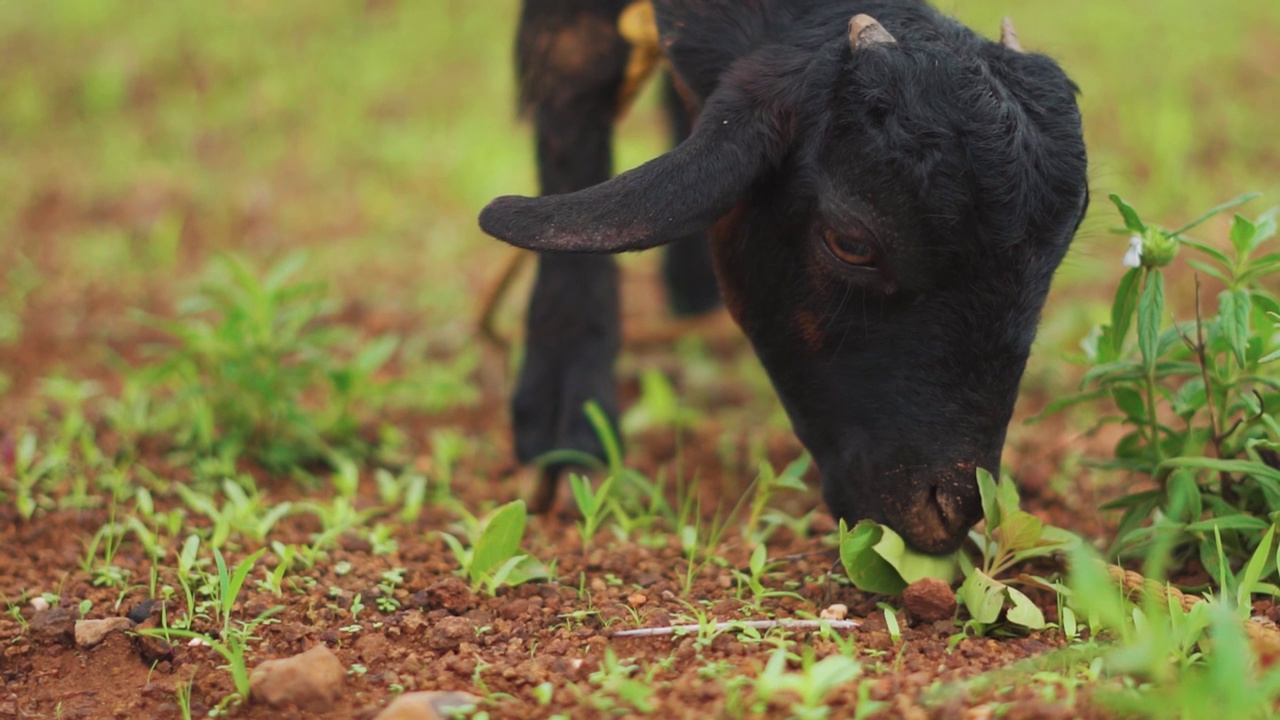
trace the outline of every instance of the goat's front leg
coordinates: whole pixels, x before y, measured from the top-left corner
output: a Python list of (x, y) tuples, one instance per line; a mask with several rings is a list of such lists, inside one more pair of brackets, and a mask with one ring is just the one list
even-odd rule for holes
[[(716, 309), (721, 303), (709, 242), (706, 233), (698, 233), (674, 241), (663, 250), (662, 274), (670, 308), (675, 316), (682, 317), (701, 315)], [(691, 135), (694, 119), (681, 94), (677, 89), (677, 81), (668, 74), (664, 74), (664, 99), (674, 143), (678, 145)]]
[[(541, 254), (537, 274), (526, 317), (526, 351), (511, 408), (517, 460), (528, 463), (553, 450), (573, 450), (603, 459), (603, 447), (583, 410), (587, 401), (597, 401), (615, 427), (619, 409), (613, 369), (620, 345), (618, 271), (612, 256)], [(518, 43), (522, 99), (534, 122), (541, 194), (569, 193), (604, 181), (612, 175), (612, 133), (629, 47), (617, 34), (617, 17), (626, 0), (525, 0)], [(535, 511), (547, 511), (554, 500), (558, 478), (568, 463), (558, 461), (545, 466), (532, 506)]]

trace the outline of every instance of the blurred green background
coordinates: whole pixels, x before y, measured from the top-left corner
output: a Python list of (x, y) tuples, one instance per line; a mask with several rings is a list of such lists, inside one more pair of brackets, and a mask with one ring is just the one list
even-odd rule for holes
[[(0, 282), (15, 288), (23, 266), (41, 280), (25, 301), (41, 308), (49, 337), (108, 337), (130, 319), (110, 308), (160, 305), (182, 291), (211, 251), (233, 249), (266, 260), (298, 246), (312, 250), (312, 272), (331, 279), (343, 297), (390, 315), (418, 317), (436, 344), (458, 348), (472, 338), (476, 295), (503, 263), (507, 251), (476, 229), (476, 212), (494, 195), (534, 190), (530, 131), (516, 120), (510, 52), (519, 5), (512, 0), (312, 0), (301, 4), (255, 0), (42, 0), (0, 2)], [(1260, 190), (1267, 204), (1280, 199), (1280, 146), (1275, 131), (1280, 95), (1280, 3), (1270, 0), (1207, 4), (1188, 0), (951, 0), (941, 8), (993, 36), (1003, 15), (1013, 15), (1025, 47), (1055, 56), (1080, 85), (1092, 165), (1095, 206), (1064, 266), (1040, 344), (1069, 353), (1095, 319), (1121, 270), (1125, 241), (1107, 232), (1116, 222), (1106, 194), (1120, 192), (1148, 216), (1171, 226), (1243, 191)], [(666, 146), (651, 91), (619, 133), (618, 167), (640, 163)], [(1030, 377), (1052, 377), (1056, 352), (1041, 352)], [(651, 272), (652, 256), (627, 260), (637, 273)], [(513, 299), (503, 321), (513, 326), (520, 301)]]

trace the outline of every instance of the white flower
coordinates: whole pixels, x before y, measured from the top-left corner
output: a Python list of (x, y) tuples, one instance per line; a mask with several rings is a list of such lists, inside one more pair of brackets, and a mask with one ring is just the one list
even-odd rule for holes
[(1135, 234), (1130, 237), (1129, 246), (1127, 251), (1123, 259), (1123, 265), (1127, 267), (1136, 268), (1141, 266), (1142, 253), (1143, 249), (1143, 238), (1139, 235)]

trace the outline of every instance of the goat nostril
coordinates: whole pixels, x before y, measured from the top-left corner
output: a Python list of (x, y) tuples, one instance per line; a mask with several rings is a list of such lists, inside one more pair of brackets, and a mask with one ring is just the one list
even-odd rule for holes
[(966, 496), (949, 491), (943, 485), (937, 485), (932, 490), (932, 501), (936, 509), (941, 528), (945, 533), (952, 536), (960, 534), (967, 530), (973, 521), (966, 505)]
[(940, 486), (934, 486), (932, 493), (932, 501), (938, 512), (941, 526), (948, 531), (952, 530), (955, 523), (955, 510), (954, 503), (947, 493), (946, 494)]

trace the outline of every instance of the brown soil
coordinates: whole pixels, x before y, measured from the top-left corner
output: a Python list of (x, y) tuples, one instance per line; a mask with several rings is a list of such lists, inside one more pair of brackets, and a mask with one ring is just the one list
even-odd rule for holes
[[(394, 527), (398, 550), (378, 556), (364, 537), (348, 536), (312, 569), (292, 569), (280, 597), (258, 588), (259, 566), (239, 597), (232, 616), (243, 621), (281, 605), (248, 651), (248, 667), (322, 644), (332, 648), (348, 672), (339, 700), (325, 714), (280, 710), (251, 703), (232, 708), (232, 716), (248, 718), (371, 718), (402, 690), (461, 690), (485, 697), (491, 718), (636, 715), (636, 709), (592, 680), (610, 652), (626, 665), (634, 657), (655, 715), (672, 717), (732, 716), (751, 695), (750, 684), (735, 691), (735, 679), (758, 677), (777, 644), (727, 632), (701, 643), (695, 635), (630, 639), (612, 637), (617, 630), (690, 622), (700, 614), (717, 621), (815, 617), (831, 604), (842, 603), (862, 626), (851, 632), (866, 681), (849, 683), (827, 697), (832, 717), (854, 716), (859, 697), (884, 704), (875, 717), (1103, 717), (1081, 690), (1033, 682), (1024, 668), (989, 674), (1066, 646), (1054, 629), (1019, 637), (959, 637), (960, 621), (914, 622), (899, 600), (866, 595), (838, 581), (830, 518), (821, 509), (803, 536), (781, 530), (767, 543), (770, 560), (783, 561), (765, 579), (769, 589), (789, 589), (798, 596), (755, 600), (733, 571), (746, 568), (750, 551), (740, 533), (741, 516), (729, 517), (725, 539), (685, 591), (686, 562), (674, 533), (659, 533), (657, 546), (613, 540), (607, 527), (584, 549), (569, 510), (533, 519), (522, 548), (554, 566), (556, 580), (500, 589), (495, 598), (474, 591), (457, 576), (457, 565), (439, 534), (459, 518), (430, 504), (412, 525), (381, 517)], [(181, 600), (148, 609), (151, 563), (137, 542), (125, 540), (113, 564), (130, 572), (127, 590), (95, 587), (81, 565), (89, 539), (110, 519), (108, 508), (40, 511), (28, 522), (9, 504), (0, 508), (0, 591), (22, 614), (0, 617), (0, 718), (180, 718), (176, 689), (190, 682), (192, 713), (201, 717), (235, 689), (224, 661), (213, 649), (116, 632), (95, 648), (79, 648), (69, 633), (77, 605), (90, 600), (89, 618), (132, 616), (152, 628), (162, 613), (182, 613)], [(696, 478), (705, 523), (734, 506), (752, 476), (747, 445), (761, 445), (776, 468), (796, 457), (801, 449), (790, 433), (715, 419), (742, 410), (748, 391), (727, 386), (703, 399), (708, 418), (678, 440), (672, 432), (649, 432), (628, 445), (628, 462), (650, 476)], [(529, 493), (531, 472), (510, 466), (501, 362), (491, 358), (476, 375), (484, 396), (478, 407), (437, 417), (410, 415), (388, 418), (416, 440), (409, 449), (424, 470), (432, 463), (427, 441), (433, 429), (449, 427), (481, 440), (454, 476), (453, 493), (466, 508), (481, 509)], [(1069, 440), (1061, 419), (1016, 432), (1006, 457), (1022, 478), (1028, 507), (1048, 521), (1098, 538), (1105, 530), (1097, 512), (1100, 492), (1082, 480), (1064, 493), (1055, 478)], [(92, 321), (70, 328), (50, 320), (67, 307), (55, 300), (28, 308), (29, 340), (0, 358), (16, 387), (0, 409), (0, 490), (10, 482), (16, 429), (32, 423), (32, 381), (55, 362), (64, 363)], [(332, 490), (305, 491), (292, 481), (255, 472), (267, 504), (304, 499), (323, 502)], [(271, 532), (271, 540), (304, 545), (320, 527), (313, 516), (288, 516)], [(403, 567), (405, 581), (393, 593), (400, 608), (384, 613), (376, 606), (382, 572)], [(816, 659), (839, 652), (835, 643), (813, 632), (796, 632), (794, 652), (810, 647)], [(159, 476), (181, 481), (190, 473), (170, 465), (158, 450), (141, 462)], [(779, 506), (797, 517), (821, 504), (813, 491), (802, 497), (782, 496)], [(891, 637), (878, 601), (900, 609), (901, 639)], [(73, 302), (101, 319), (122, 308), (77, 297)], [(112, 375), (95, 358), (72, 370), (112, 383)], [(786, 717), (790, 701), (777, 701), (746, 716)], [(44, 592), (60, 598), (53, 610), (38, 613), (28, 600)], [(224, 550), (232, 566), (257, 547), (239, 545), (235, 537)], [(716, 353), (730, 359), (746, 351), (742, 342), (715, 342)], [(377, 508), (373, 484), (366, 475), (358, 507)], [(173, 584), (174, 546), (159, 573), (158, 585)], [(645, 349), (644, 364), (678, 368), (673, 359)], [(109, 343), (127, 358), (138, 337)], [(177, 496), (158, 494), (159, 510), (178, 505)], [(1051, 596), (1037, 596), (1050, 619), (1056, 614)], [(625, 393), (636, 394), (636, 374), (625, 372)], [(535, 690), (544, 682), (555, 688), (548, 703)], [(350, 608), (358, 594), (366, 607), (356, 620)], [(213, 633), (214, 624), (197, 620), (194, 628)], [(190, 512), (189, 526), (207, 522)]]

